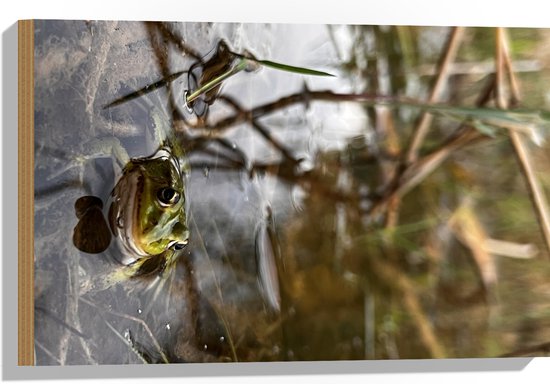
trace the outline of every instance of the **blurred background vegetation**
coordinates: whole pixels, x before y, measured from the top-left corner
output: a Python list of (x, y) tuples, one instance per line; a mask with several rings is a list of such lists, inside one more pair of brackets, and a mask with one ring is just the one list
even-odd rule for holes
[[(288, 317), (282, 326), (288, 359), (364, 359), (546, 355), (550, 338), (550, 272), (547, 223), (548, 205), (535, 203), (533, 188), (547, 194), (549, 183), (548, 143), (539, 144), (520, 133), (526, 156), (518, 156), (518, 144), (509, 136), (518, 134), (506, 129), (494, 133), (465, 127), (472, 121), (434, 114), (412, 158), (407, 159), (414, 138), (426, 118), (422, 112), (391, 102), (363, 107), (368, 118), (364, 135), (352, 138), (344, 150), (317, 154), (319, 177), (310, 189), (299, 216), (279, 228), (282, 246), (279, 276), (282, 282), (283, 304)], [(522, 107), (543, 110), (548, 108), (548, 31), (535, 29), (450, 28), (346, 26), (354, 41), (341, 66), (356, 86), (355, 92), (384, 95), (458, 107), (471, 106), (475, 110)], [(316, 185), (338, 185), (340, 191), (364, 194), (360, 198), (332, 201)], [(407, 193), (391, 195), (404, 181), (407, 168), (421, 177)], [(513, 61), (508, 75), (498, 63), (499, 48)], [(543, 121), (532, 128), (547, 137), (548, 125)], [(476, 136), (455, 147), (456, 137), (472, 134)], [(382, 201), (383, 209), (371, 209)], [(438, 153), (446, 158), (439, 163)], [(505, 104), (498, 104), (501, 94)]]

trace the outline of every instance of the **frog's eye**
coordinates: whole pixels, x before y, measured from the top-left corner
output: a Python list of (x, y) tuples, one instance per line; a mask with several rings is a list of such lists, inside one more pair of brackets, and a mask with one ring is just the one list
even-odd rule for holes
[(171, 248), (176, 251), (181, 250), (188, 244), (188, 240), (185, 240), (180, 242), (176, 241), (170, 242), (167, 248)]
[(170, 187), (164, 187), (166, 188), (162, 188), (157, 191), (157, 198), (159, 202), (162, 206), (170, 206), (174, 205), (179, 202), (180, 196), (179, 192)]

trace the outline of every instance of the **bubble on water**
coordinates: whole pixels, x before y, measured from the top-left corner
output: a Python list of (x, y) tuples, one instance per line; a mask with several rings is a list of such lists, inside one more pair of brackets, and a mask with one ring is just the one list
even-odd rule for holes
[(138, 308), (137, 311), (138, 314), (141, 314), (142, 313), (142, 309), (140, 308)]
[(171, 329), (170, 323), (167, 323), (165, 326), (166, 329), (169, 330)]

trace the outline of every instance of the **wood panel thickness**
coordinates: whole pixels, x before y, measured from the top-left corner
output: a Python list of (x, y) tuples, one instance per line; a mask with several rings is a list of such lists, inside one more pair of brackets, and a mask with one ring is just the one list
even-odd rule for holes
[(34, 365), (34, 26), (32, 20), (23, 20), (18, 22), (18, 194), (19, 198), (18, 203), (18, 365), (26, 366)]

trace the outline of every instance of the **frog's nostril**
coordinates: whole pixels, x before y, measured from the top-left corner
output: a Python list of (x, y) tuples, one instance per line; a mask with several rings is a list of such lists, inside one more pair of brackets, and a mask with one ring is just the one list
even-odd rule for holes
[(184, 249), (187, 244), (188, 244), (188, 240), (186, 238), (186, 240), (179, 242), (175, 242), (172, 244), (172, 248), (177, 251), (180, 250)]

